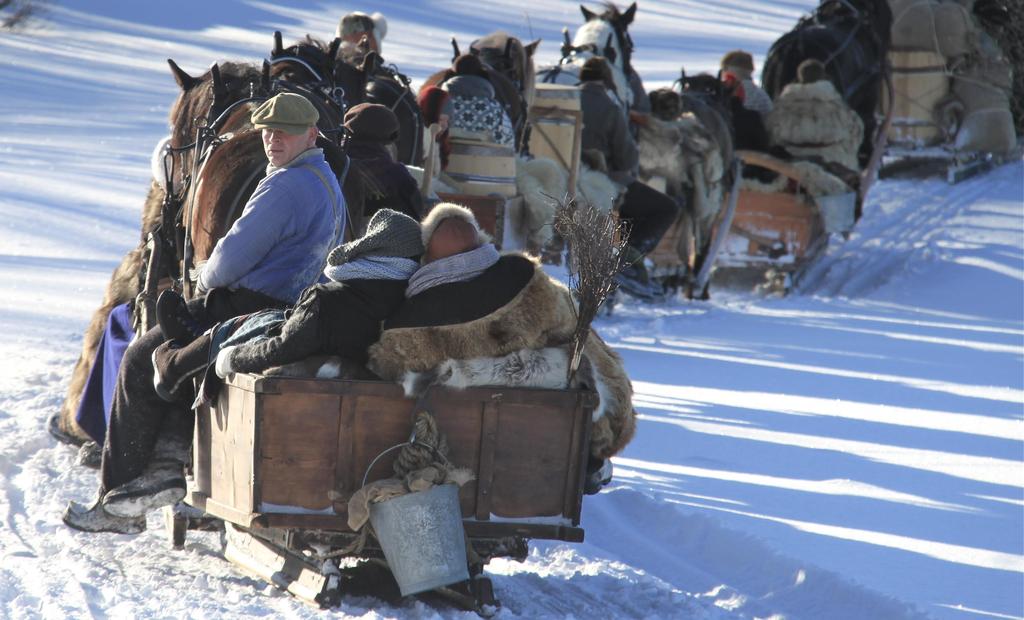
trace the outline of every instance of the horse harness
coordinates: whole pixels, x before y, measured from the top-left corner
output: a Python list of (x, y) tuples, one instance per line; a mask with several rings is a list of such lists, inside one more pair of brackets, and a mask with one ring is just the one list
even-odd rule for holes
[[(847, 17), (842, 21), (853, 21), (853, 26), (842, 41), (821, 63), (826, 66), (830, 65), (846, 51), (856, 39), (861, 30), (867, 26), (867, 17), (862, 12), (845, 0), (835, 0), (843, 7), (851, 13), (851, 17)], [(858, 72), (855, 78), (847, 85), (847, 77), (838, 67), (835, 74), (840, 81), (841, 95), (845, 101), (850, 101), (854, 94), (860, 90), (864, 85), (882, 73), (882, 67), (875, 63), (868, 72)], [(806, 56), (804, 39), (802, 35), (807, 29), (816, 27), (825, 28), (837, 25), (821, 18), (821, 10), (826, 4), (822, 4), (810, 15), (800, 19), (793, 33), (797, 36), (798, 48), (802, 55)], [(884, 48), (884, 42), (880, 40), (877, 32), (871, 28), (867, 28), (872, 43), (878, 49)], [(863, 50), (854, 48), (860, 60), (864, 60)]]

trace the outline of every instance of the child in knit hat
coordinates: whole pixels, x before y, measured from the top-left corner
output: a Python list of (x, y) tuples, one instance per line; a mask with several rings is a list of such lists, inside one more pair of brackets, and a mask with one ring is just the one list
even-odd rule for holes
[(332, 282), (310, 286), (300, 297), (295, 307), (287, 312), (267, 311), (223, 323), (183, 348), (173, 348), (173, 341), (163, 344), (154, 355), (154, 383), (162, 397), (173, 400), (178, 396), (178, 387), (205, 370), (206, 375), (199, 399), (209, 401), (219, 385), (211, 370), (222, 378), (233, 372), (257, 372), (298, 361), (314, 355), (333, 355), (360, 366), (366, 363), (368, 347), (378, 339), (382, 322), (402, 303), (408, 280), (419, 266), (418, 260), (423, 251), (420, 225), (412, 218), (390, 209), (382, 209), (373, 215), (363, 237), (335, 248), (329, 255), (325, 274)]

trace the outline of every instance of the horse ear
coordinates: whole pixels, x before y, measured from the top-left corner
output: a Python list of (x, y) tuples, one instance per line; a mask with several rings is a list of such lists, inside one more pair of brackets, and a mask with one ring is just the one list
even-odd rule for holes
[(214, 97), (215, 101), (227, 95), (227, 91), (218, 64), (214, 63), (210, 69), (213, 86)]
[(454, 63), (455, 59), (461, 55), (460, 49), (455, 36), (453, 34), (451, 37), (451, 44), (453, 49), (453, 53), (452, 62)]
[(597, 14), (589, 10), (584, 6), (580, 4), (580, 8), (585, 20), (586, 21), (590, 21), (597, 18), (598, 16)]
[(328, 51), (328, 58), (332, 64), (336, 61), (337, 53), (340, 47), (342, 41), (340, 37), (337, 37), (331, 41)]
[(541, 42), (541, 39), (537, 39), (532, 42), (523, 46), (527, 57), (532, 57), (536, 51), (538, 47)]
[(272, 52), (272, 56), (279, 54), (283, 52), (283, 48), (282, 35), (280, 31), (274, 31), (274, 47)]
[(262, 65), (261, 78), (261, 85), (264, 91), (269, 93), (271, 89), (271, 79), (270, 74), (271, 66), (269, 62), (265, 58)]
[(168, 58), (167, 61), (169, 65), (176, 82), (183, 91), (187, 91), (194, 87), (199, 80), (192, 77), (179, 67), (172, 59)]
[(636, 1), (620, 16), (620, 23), (624, 26), (628, 26), (633, 22), (637, 8)]

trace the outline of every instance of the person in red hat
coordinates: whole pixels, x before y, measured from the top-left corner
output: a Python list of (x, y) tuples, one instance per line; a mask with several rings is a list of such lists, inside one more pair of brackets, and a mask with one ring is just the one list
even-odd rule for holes
[(438, 124), (441, 130), (436, 137), (437, 147), (434, 151), (437, 158), (435, 162), (434, 170), (439, 171), (446, 169), (448, 164), (451, 148), (449, 140), (449, 124), (451, 107), (449, 103), (449, 93), (441, 88), (434, 86), (429, 86), (421, 90), (417, 99), (425, 125), (429, 127), (434, 124)]

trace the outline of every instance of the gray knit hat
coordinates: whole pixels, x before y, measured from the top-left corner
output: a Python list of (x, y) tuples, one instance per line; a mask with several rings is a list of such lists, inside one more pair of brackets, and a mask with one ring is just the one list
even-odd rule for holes
[(375, 212), (369, 221), (365, 234), (360, 238), (337, 247), (329, 253), (327, 261), (329, 265), (336, 266), (362, 257), (373, 256), (382, 256), (412, 258), (424, 253), (420, 224), (412, 218), (402, 213), (384, 208)]

